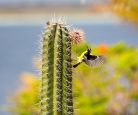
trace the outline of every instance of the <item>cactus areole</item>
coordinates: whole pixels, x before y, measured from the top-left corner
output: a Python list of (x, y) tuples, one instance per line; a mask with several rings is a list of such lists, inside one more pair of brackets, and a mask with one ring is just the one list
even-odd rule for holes
[(43, 35), (42, 48), (42, 67), (41, 90), (41, 107), (40, 105), (41, 111), (41, 115), (73, 115), (73, 106), (72, 87), (72, 72), (71, 53), (71, 40), (69, 36), (69, 31), (67, 27), (63, 24), (55, 23), (47, 23), (47, 28)]

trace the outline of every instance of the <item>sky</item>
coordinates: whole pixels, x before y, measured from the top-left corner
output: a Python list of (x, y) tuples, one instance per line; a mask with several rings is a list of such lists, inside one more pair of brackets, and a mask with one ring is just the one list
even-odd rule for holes
[(0, 4), (6, 4), (4, 3), (9, 4), (13, 3), (11, 4), (19, 3), (32, 3), (30, 4), (40, 3), (55, 4), (71, 4), (80, 3), (84, 3), (88, 4), (91, 3), (95, 3), (96, 2), (97, 3), (107, 1), (105, 0), (0, 0)]

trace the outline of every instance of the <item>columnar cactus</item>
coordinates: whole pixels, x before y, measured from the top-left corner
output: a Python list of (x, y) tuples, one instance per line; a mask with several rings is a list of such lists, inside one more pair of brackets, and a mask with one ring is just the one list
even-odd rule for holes
[(64, 24), (56, 23), (47, 23), (48, 26), (46, 31), (43, 36), (43, 38), (42, 45), (43, 43), (42, 50), (42, 69), (41, 88), (41, 115), (73, 115), (73, 106), (72, 87), (72, 73), (71, 54), (71, 41), (68, 30)]

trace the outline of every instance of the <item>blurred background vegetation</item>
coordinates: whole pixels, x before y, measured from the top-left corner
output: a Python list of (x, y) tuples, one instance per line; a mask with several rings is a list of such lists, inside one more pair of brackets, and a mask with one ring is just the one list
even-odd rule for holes
[[(132, 47), (127, 47), (124, 43), (120, 43), (113, 46), (109, 46), (105, 44), (97, 45), (99, 46), (92, 47), (92, 52), (95, 54), (101, 54), (106, 56), (106, 64), (101, 67), (92, 68), (87, 66), (88, 65), (83, 64), (74, 69), (73, 70), (73, 88), (74, 94), (75, 110), (75, 114), (78, 115), (137, 115), (138, 113), (137, 106), (138, 108), (138, 60), (137, 56), (138, 54), (138, 50)], [(38, 113), (38, 93), (39, 91), (38, 87), (39, 81), (35, 75), (29, 74), (22, 74), (21, 78), (24, 88), (21, 87), (16, 93), (12, 101), (12, 102), (16, 105), (11, 108), (11, 112), (21, 115), (30, 115), (34, 114), (37, 115)], [(78, 56), (87, 48), (88, 44), (87, 43), (83, 43), (78, 45), (73, 46), (73, 58), (76, 58)], [(41, 63), (38, 59), (35, 64), (39, 69), (40, 67)], [(75, 63), (75, 59), (73, 62)]]
[[(3, 49), (5, 49), (9, 55), (1, 54), (1, 60), (8, 56), (8, 59), (4, 64), (0, 61), (2, 70), (0, 74), (3, 76), (0, 81), (1, 89), (0, 102), (3, 104), (3, 100), (6, 94), (9, 94), (8, 97), (10, 104), (6, 105), (6, 110), (10, 112), (8, 114), (0, 112), (0, 114), (5, 115), (13, 114), (22, 115), (39, 115), (39, 97), (39, 78), (38, 74), (30, 69), (32, 67), (34, 69), (31, 65), (28, 64), (24, 65), (30, 67), (26, 69), (23, 67), (19, 67), (25, 63), (22, 59), (26, 59), (26, 63), (31, 63), (32, 58), (36, 52), (32, 52), (31, 48), (37, 49), (37, 47), (32, 45), (35, 37), (40, 33), (41, 29), (40, 27), (36, 29), (36, 25), (39, 25), (49, 19), (49, 12), (55, 12), (56, 7), (58, 9), (55, 14), (69, 16), (69, 23), (77, 24), (82, 25), (81, 19), (83, 20), (83, 24), (89, 26), (93, 20), (93, 23), (101, 23), (96, 21), (101, 18), (103, 24), (97, 26), (101, 28), (104, 34), (107, 29), (105, 25), (112, 23), (118, 24), (118, 17), (113, 22), (112, 18), (110, 21), (103, 16), (110, 18), (111, 18), (108, 13), (112, 13), (116, 15), (126, 23), (129, 24), (136, 25), (135, 29), (137, 33), (138, 13), (138, 0), (99, 0), (95, 3), (89, 4), (91, 2), (88, 0), (81, 0), (67, 7), (63, 4), (59, 5), (64, 1), (60, 1), (58, 5), (49, 1), (44, 5), (44, 1), (38, 2), (32, 2), (36, 4), (29, 4), (25, 5), (25, 1), (18, 5), (14, 5), (18, 0), (11, 4), (5, 5), (10, 1), (6, 2), (0, 2), (0, 18), (0, 24), (5, 26), (0, 28), (2, 30), (1, 34), (0, 51), (4, 53)], [(109, 35), (111, 31), (111, 37), (107, 38), (107, 43), (106, 43), (103, 35), (100, 39), (97, 45), (93, 40), (98, 38), (92, 38), (91, 40), (91, 35), (86, 35), (86, 41), (81, 44), (77, 45), (73, 45), (72, 51), (73, 55), (73, 63), (76, 63), (77, 56), (79, 56), (82, 52), (86, 50), (87, 46), (92, 47), (92, 53), (96, 55), (101, 55), (101, 54), (106, 56), (106, 64), (100, 67), (92, 68), (82, 63), (78, 68), (73, 69), (73, 85), (75, 108), (75, 115), (138, 115), (138, 58), (137, 39), (129, 38), (128, 43), (124, 41), (119, 39), (118, 43), (114, 42), (115, 39), (118, 39), (116, 33), (112, 36), (112, 32), (109, 27), (108, 33)], [(41, 63), (38, 58), (34, 63), (35, 66), (39, 71)], [(88, 27), (89, 33), (91, 33), (96, 30), (92, 24), (90, 29)], [(13, 71), (10, 73), (15, 64), (17, 71), (16, 75)], [(26, 26), (31, 29), (33, 28), (33, 34), (25, 28), (25, 24)], [(15, 55), (13, 63), (12, 64), (9, 60), (12, 60), (12, 55)], [(17, 69), (24, 71), (29, 71), (29, 73), (20, 74), (23, 73)], [(20, 22), (22, 24), (22, 28), (20, 32), (16, 31), (21, 27)], [(14, 23), (16, 26), (13, 28), (16, 29), (15, 33), (12, 31)], [(3, 41), (7, 38), (3, 35), (9, 35), (7, 41)], [(129, 44), (132, 40), (136, 45)], [(13, 87), (10, 90), (10, 95), (8, 92), (8, 88)], [(28, 25), (32, 25), (35, 24), (32, 28), (28, 27)], [(10, 50), (16, 45), (17, 45), (16, 49)], [(129, 33), (125, 32), (124, 33), (127, 37)], [(7, 34), (7, 28), (11, 31)], [(4, 74), (4, 67), (6, 67), (5, 72), (7, 74)], [(12, 66), (7, 65), (8, 61)], [(19, 52), (16, 56), (14, 52)], [(17, 36), (18, 40), (13, 39)], [(1, 47), (4, 43), (5, 48)], [(113, 44), (110, 43), (111, 40), (113, 40)], [(21, 41), (25, 38), (25, 42)], [(18, 59), (17, 55), (21, 56)], [(18, 64), (18, 61), (23, 62)], [(11, 45), (12, 41), (15, 43)], [(17, 76), (14, 78), (10, 76)], [(20, 44), (17, 43), (21, 40)], [(105, 12), (108, 14), (105, 16)], [(79, 2), (81, 6), (78, 5)], [(98, 34), (103, 34), (99, 32)], [(32, 41), (30, 40), (32, 36)], [(64, 11), (60, 11), (64, 9)], [(97, 16), (97, 18), (93, 17)], [(27, 37), (24, 35), (28, 35)], [(138, 38), (136, 34), (136, 38)], [(20, 48), (24, 48), (21, 50)], [(25, 49), (26, 51), (22, 50)], [(5, 105), (4, 108), (5, 111)]]
[(116, 14), (127, 20), (131, 21), (135, 23), (138, 23), (138, 1), (136, 0), (111, 0), (111, 8), (113, 11), (113, 12), (118, 13)]

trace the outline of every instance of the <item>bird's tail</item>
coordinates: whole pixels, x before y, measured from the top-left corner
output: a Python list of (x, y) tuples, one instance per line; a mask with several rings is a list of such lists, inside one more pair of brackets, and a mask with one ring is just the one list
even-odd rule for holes
[(74, 65), (72, 66), (75, 68), (82, 63), (80, 62)]

